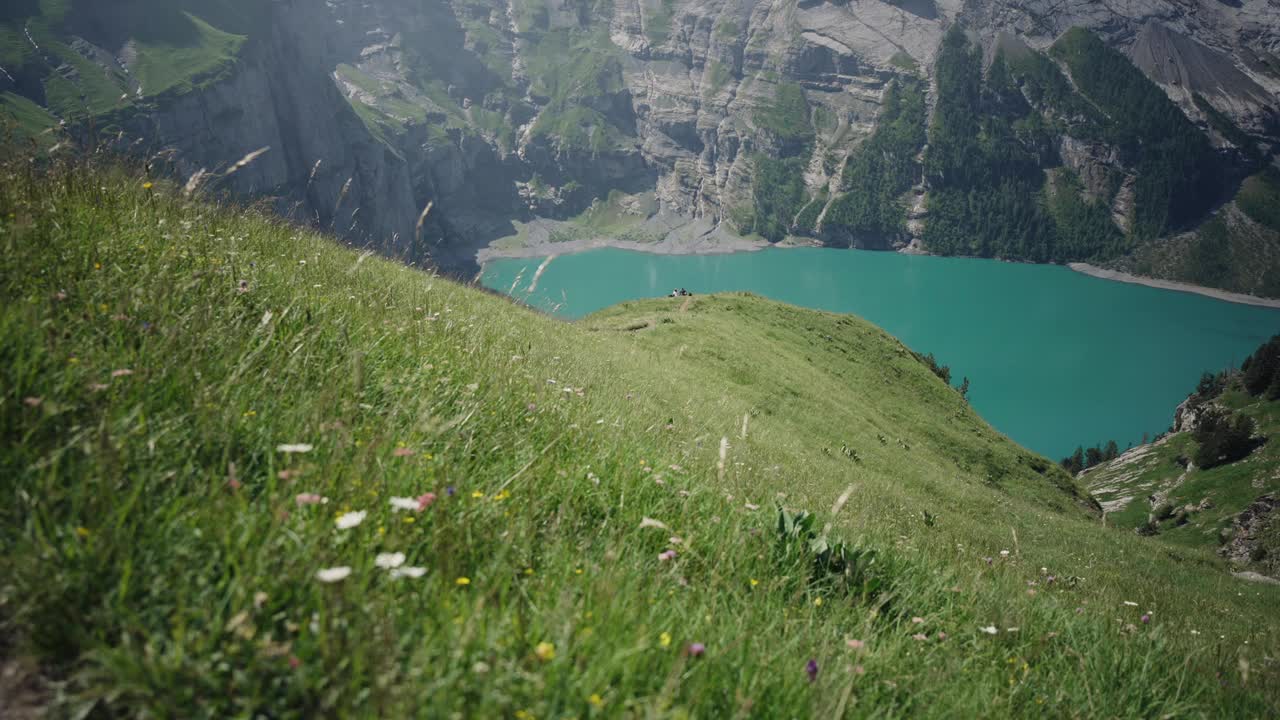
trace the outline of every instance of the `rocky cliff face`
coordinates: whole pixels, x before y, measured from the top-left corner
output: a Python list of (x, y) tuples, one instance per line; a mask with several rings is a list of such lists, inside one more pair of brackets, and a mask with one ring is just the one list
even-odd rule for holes
[[(466, 270), (477, 247), (514, 232), (512, 220), (575, 215), (612, 191), (652, 194), (659, 212), (751, 232), (760, 223), (759, 157), (783, 159), (799, 174), (786, 230), (820, 237), (828, 206), (850, 183), (845, 168), (877, 126), (887, 89), (897, 78), (922, 78), (931, 108), (938, 48), (946, 28), (959, 23), (984, 50), (988, 63), (1002, 45), (1041, 51), (1073, 25), (1088, 28), (1130, 57), (1237, 165), (1260, 164), (1280, 137), (1276, 99), (1280, 86), (1280, 10), (1265, 0), (1146, 0), (1129, 3), (1062, 3), (1034, 0), (371, 0), (276, 0), (267, 26), (254, 29), (233, 70), (218, 82), (134, 109), (123, 126), (157, 146), (173, 146), (182, 174), (228, 162), (262, 146), (273, 150), (227, 182), (235, 192), (275, 195), (282, 210), (399, 254)], [(1127, 232), (1136, 178), (1115, 145), (1060, 134), (1056, 157), (1080, 177), (1086, 197), (1106, 197), (1116, 225)], [(911, 241), (928, 221), (928, 187), (918, 180), (899, 244)], [(414, 245), (416, 216), (427, 203), (434, 203), (422, 244)], [(118, 57), (121, 49), (97, 47), (101, 56)]]

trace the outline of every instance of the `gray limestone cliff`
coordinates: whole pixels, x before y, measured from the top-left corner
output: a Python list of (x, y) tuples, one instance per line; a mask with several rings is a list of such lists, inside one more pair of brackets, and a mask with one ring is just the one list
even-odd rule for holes
[[(1262, 165), (1280, 140), (1280, 9), (1265, 0), (1137, 0), (1125, 3), (980, 0), (276, 0), (226, 73), (186, 93), (155, 96), (114, 118), (129, 137), (143, 138), (149, 148), (171, 147), (178, 175), (219, 167), (263, 146), (272, 150), (225, 182), (235, 194), (273, 197), (280, 211), (399, 256), (472, 272), (475, 251), (533, 217), (570, 218), (620, 193), (653, 212), (747, 232), (756, 204), (757, 157), (788, 158), (799, 174), (804, 211), (786, 219), (787, 231), (820, 237), (828, 206), (849, 184), (845, 166), (876, 129), (888, 88), (897, 78), (921, 78), (929, 108), (935, 103), (935, 62), (945, 30), (959, 23), (985, 51), (987, 63), (1001, 46), (1043, 52), (1070, 27), (1085, 27), (1128, 56), (1239, 168)], [(1079, 177), (1086, 197), (1105, 197), (1119, 230), (1128, 231), (1135, 177), (1115, 146), (1061, 134), (1054, 156)], [(902, 237), (871, 246), (919, 245), (919, 230), (928, 220), (928, 187), (917, 181)], [(128, 57), (119, 49), (86, 43), (85, 57)], [(0, 91), (20, 92), (8, 71), (0, 74)], [(414, 224), (428, 202), (434, 207), (421, 234)]]

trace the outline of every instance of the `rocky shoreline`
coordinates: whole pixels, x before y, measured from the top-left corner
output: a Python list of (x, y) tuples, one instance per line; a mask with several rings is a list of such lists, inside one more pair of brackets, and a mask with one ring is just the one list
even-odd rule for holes
[(1070, 263), (1066, 266), (1072, 270), (1095, 278), (1141, 285), (1155, 288), (1196, 294), (1223, 301), (1276, 309), (1280, 309), (1280, 299), (1265, 298), (1241, 293), (1237, 293), (1185, 283), (1134, 275), (1118, 271), (1102, 268), (1086, 263)]

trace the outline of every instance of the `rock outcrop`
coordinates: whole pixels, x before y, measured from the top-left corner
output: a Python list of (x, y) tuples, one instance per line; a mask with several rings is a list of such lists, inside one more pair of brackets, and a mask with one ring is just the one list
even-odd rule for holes
[(1231, 528), (1224, 533), (1225, 542), (1219, 550), (1219, 554), (1238, 566), (1249, 566), (1255, 571), (1261, 570), (1261, 574), (1271, 577), (1280, 577), (1280, 559), (1277, 555), (1279, 548), (1275, 547), (1273, 537), (1268, 544), (1267, 534), (1276, 535), (1271, 528), (1280, 518), (1276, 513), (1280, 506), (1280, 499), (1273, 495), (1265, 495), (1258, 498), (1234, 518)]

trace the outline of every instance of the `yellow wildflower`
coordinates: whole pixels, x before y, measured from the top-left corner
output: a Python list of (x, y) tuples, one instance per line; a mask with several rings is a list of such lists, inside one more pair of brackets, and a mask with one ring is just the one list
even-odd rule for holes
[(753, 587), (757, 586), (759, 583), (758, 579), (752, 578), (750, 580), (750, 585)]
[(817, 607), (821, 607), (823, 603), (823, 601), (822, 597), (817, 597), (814, 601), (814, 605)]
[(471, 584), (471, 580), (464, 576), (463, 577), (459, 577), (455, 580), (455, 584), (459, 586), (466, 586)]
[(555, 658), (555, 648), (553, 644), (545, 641), (538, 644), (534, 650), (535, 655), (541, 660), (545, 662), (549, 662)]
[(76, 534), (83, 538), (87, 538), (90, 534), (90, 531), (85, 527), (81, 526), (76, 528)]
[(663, 631), (665, 632), (660, 633), (659, 639), (659, 643), (662, 648), (667, 648), (671, 645), (672, 639), (671, 635), (667, 632)]
[(484, 498), (484, 493), (480, 491), (474, 491), (471, 495), (472, 498), (480, 499)]
[(588, 701), (593, 707), (599, 708), (603, 707), (604, 703), (603, 698), (597, 693), (593, 693), (588, 697)]
[(152, 182), (148, 181), (144, 183), (142, 187), (146, 190), (150, 190), (154, 187)]

